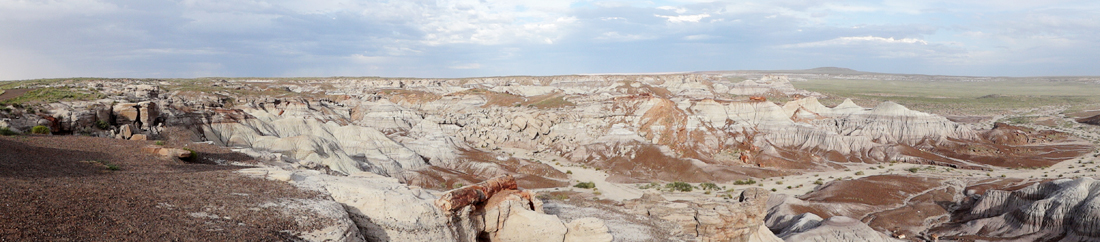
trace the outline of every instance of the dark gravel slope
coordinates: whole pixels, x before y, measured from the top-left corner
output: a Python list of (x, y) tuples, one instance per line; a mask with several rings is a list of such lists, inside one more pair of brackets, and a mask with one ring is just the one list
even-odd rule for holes
[[(231, 173), (238, 167), (188, 163), (139, 152), (141, 146), (150, 145), (152, 141), (132, 141), (74, 136), (0, 136), (0, 241), (285, 241), (292, 233), (281, 231), (300, 231), (293, 219), (280, 212), (259, 205), (287, 198), (316, 198), (317, 194), (305, 192), (284, 183), (248, 178)], [(238, 157), (223, 149), (188, 144), (205, 156), (216, 157)], [(120, 170), (110, 170), (105, 163), (117, 166)]]

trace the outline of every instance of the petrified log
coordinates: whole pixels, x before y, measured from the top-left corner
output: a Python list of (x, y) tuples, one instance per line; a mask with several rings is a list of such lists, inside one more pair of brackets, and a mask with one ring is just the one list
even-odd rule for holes
[(513, 176), (509, 175), (506, 175), (497, 177), (475, 184), (448, 191), (435, 201), (435, 205), (444, 211), (452, 212), (467, 206), (482, 203), (486, 201), (498, 192), (506, 190), (517, 190), (518, 186)]

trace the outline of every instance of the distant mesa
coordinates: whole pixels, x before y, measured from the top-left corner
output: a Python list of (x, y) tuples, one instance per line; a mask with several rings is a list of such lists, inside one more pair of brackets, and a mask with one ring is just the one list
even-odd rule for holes
[(819, 67), (817, 68), (809, 69), (804, 71), (808, 73), (827, 74), (864, 74), (868, 72), (863, 72), (847, 68), (837, 67)]

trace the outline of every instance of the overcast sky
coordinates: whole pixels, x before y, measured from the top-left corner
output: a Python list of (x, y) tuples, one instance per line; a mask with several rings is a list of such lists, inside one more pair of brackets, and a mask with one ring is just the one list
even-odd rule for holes
[(66, 77), (344, 76), (468, 77), (475, 76), (659, 72), (762, 69), (804, 69), (827, 66), (845, 67), (863, 71), (930, 74), (1018, 76), (1057, 75), (1100, 75), (1100, 1), (1019, 0), (881, 1), (839, 1), (811, 0), (743, 1), (672, 0), (662, 1), (449, 0), (373, 1), (333, 0), (291, 1), (271, 0), (0, 0), (0, 80)]

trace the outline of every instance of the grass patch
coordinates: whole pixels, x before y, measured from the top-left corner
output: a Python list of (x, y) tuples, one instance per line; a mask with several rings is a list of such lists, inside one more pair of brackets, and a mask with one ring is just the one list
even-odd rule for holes
[(707, 191), (712, 190), (713, 190), (717, 191), (722, 189), (715, 184), (716, 183), (704, 182), (706, 183), (702, 183), (698, 186), (703, 190)]
[(49, 128), (45, 126), (40, 125), (32, 127), (31, 132), (33, 134), (49, 134), (51, 133), (50, 128)]
[(189, 152), (190, 152), (190, 156), (182, 160), (191, 162), (199, 160), (198, 159), (198, 153), (195, 151), (189, 148), (181, 148), (183, 149)]
[(593, 182), (581, 182), (573, 186), (577, 188), (588, 189), (592, 189), (596, 187), (595, 183)]
[(106, 95), (94, 90), (82, 90), (74, 88), (60, 87), (48, 87), (44, 88), (40, 88), (29, 91), (20, 96), (0, 102), (0, 105), (20, 105), (32, 103), (52, 103), (62, 101), (84, 101), (100, 99), (107, 97)]
[(4, 128), (0, 128), (0, 135), (5, 136), (10, 136), (19, 134), (15, 132), (6, 127)]
[(102, 120), (98, 120), (96, 121), (95, 122), (95, 126), (100, 129), (103, 130), (107, 130), (110, 128), (110, 124)]
[(976, 82), (948, 81), (906, 81), (821, 79), (796, 82), (791, 83), (797, 88), (821, 93), (831, 96), (820, 100), (822, 104), (831, 106), (838, 104), (846, 98), (850, 98), (857, 104), (870, 108), (883, 101), (893, 101), (915, 110), (946, 115), (986, 115), (1005, 114), (1016, 109), (1046, 106), (1065, 106), (1070, 110), (1080, 110), (1100, 107), (1100, 85), (1081, 82), (1060, 82), (1041, 80), (1011, 80)]
[(693, 190), (693, 186), (685, 182), (674, 182), (666, 184), (666, 188), (671, 190), (674, 191), (689, 192)]

